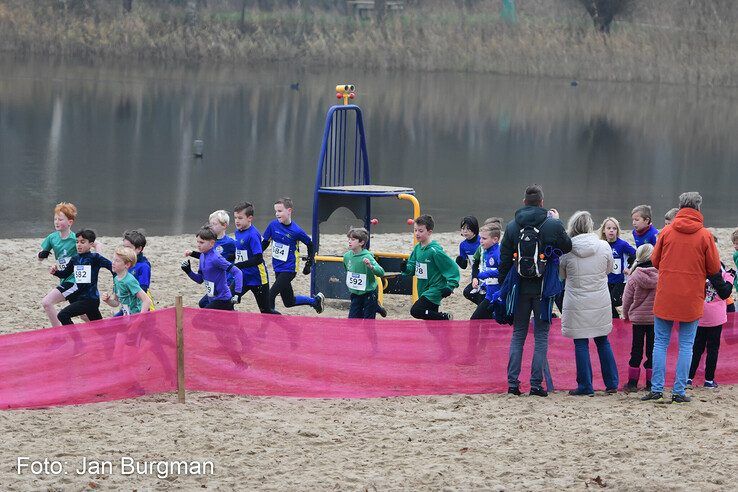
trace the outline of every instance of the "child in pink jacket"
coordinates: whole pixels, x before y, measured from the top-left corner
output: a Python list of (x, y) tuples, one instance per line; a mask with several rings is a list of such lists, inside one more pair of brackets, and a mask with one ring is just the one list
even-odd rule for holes
[(707, 352), (705, 363), (705, 375), (704, 388), (715, 388), (719, 385), (714, 380), (715, 371), (717, 363), (723, 324), (727, 322), (726, 303), (725, 299), (731, 294), (734, 277), (722, 267), (721, 277), (708, 279), (706, 283), (705, 302), (703, 315), (699, 322), (694, 344), (692, 360), (686, 385), (691, 386), (702, 356), (703, 352)]
[(654, 342), (654, 319), (653, 308), (658, 277), (658, 272), (651, 263), (650, 259), (653, 248), (652, 244), (647, 243), (638, 247), (630, 276), (626, 284), (622, 300), (623, 317), (625, 321), (632, 321), (632, 341), (631, 356), (629, 361), (628, 380), (623, 390), (627, 392), (636, 391), (640, 375), (640, 367), (643, 356), (645, 338), (646, 359), (643, 365), (646, 373), (646, 390), (651, 390), (652, 358)]

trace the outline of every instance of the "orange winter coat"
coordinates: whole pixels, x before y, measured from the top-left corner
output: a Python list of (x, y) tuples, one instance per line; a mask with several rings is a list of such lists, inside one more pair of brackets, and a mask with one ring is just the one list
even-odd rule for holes
[(687, 322), (698, 320), (703, 315), (706, 276), (720, 272), (720, 263), (719, 252), (710, 232), (703, 225), (703, 216), (699, 211), (689, 208), (682, 208), (677, 214), (673, 222), (661, 231), (651, 257), (652, 263), (659, 271), (654, 307), (654, 315), (662, 319)]

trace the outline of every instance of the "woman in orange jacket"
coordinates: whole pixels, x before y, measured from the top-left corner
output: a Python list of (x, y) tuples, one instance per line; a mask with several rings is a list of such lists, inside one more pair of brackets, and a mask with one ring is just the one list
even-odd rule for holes
[(682, 403), (692, 400), (684, 394), (698, 321), (703, 313), (705, 290), (705, 279), (713, 275), (720, 275), (720, 264), (719, 253), (710, 233), (704, 226), (701, 212), (702, 196), (696, 192), (687, 192), (679, 196), (679, 210), (673, 222), (661, 231), (650, 260), (659, 272), (654, 305), (654, 339), (652, 389), (642, 400), (652, 400), (663, 403), (663, 390), (665, 379), (666, 355), (674, 322), (679, 322), (679, 351), (676, 368), (676, 373), (671, 402)]

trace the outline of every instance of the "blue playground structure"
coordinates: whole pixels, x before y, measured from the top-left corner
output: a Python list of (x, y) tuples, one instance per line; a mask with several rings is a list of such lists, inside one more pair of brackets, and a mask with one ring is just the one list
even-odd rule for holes
[[(370, 179), (370, 170), (362, 112), (359, 106), (348, 102), (355, 97), (355, 85), (343, 84), (336, 87), (337, 98), (344, 100), (342, 105), (333, 105), (327, 113), (319, 159), (318, 157), (313, 209), (312, 238), (316, 254), (315, 261), (311, 276), (311, 295), (322, 292), (326, 298), (339, 299), (349, 299), (350, 294), (345, 283), (346, 273), (341, 256), (320, 256), (320, 225), (328, 220), (335, 210), (344, 207), (351, 211), (357, 219), (362, 220), (365, 228), (371, 233), (372, 221), (370, 217), (372, 198), (391, 197), (410, 201), (413, 205), (413, 219), (420, 215), (420, 208), (413, 189), (408, 187), (373, 185)], [(383, 293), (411, 295), (416, 298), (415, 282), (408, 277), (388, 275), (380, 284), (380, 303)], [(410, 255), (404, 253), (373, 252), (377, 261), (388, 272), (399, 272), (401, 262)]]

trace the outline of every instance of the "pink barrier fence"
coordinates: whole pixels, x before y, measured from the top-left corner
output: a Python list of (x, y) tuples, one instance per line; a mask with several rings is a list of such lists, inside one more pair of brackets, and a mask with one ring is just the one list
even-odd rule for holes
[[(511, 328), (491, 322), (426, 322), (405, 320), (375, 321), (265, 315), (184, 308), (186, 389), (238, 394), (307, 397), (343, 398), (435, 394), (503, 392), (507, 390), (506, 371)], [(97, 402), (176, 390), (175, 312), (173, 308), (126, 318), (108, 319), (82, 325), (54, 328), (0, 336), (0, 409)], [(568, 390), (576, 385), (573, 342), (561, 336), (559, 321), (554, 319), (549, 340), (549, 362), (555, 388)], [(724, 329), (717, 377), (721, 383), (738, 383), (738, 317), (731, 315)], [(610, 339), (624, 383), (631, 344), (631, 327), (617, 320)], [(520, 380), (527, 386), (533, 341), (532, 332), (527, 339)], [(667, 385), (672, 382), (677, 339), (675, 335), (670, 346)], [(596, 387), (602, 389), (596, 349), (590, 344)]]

